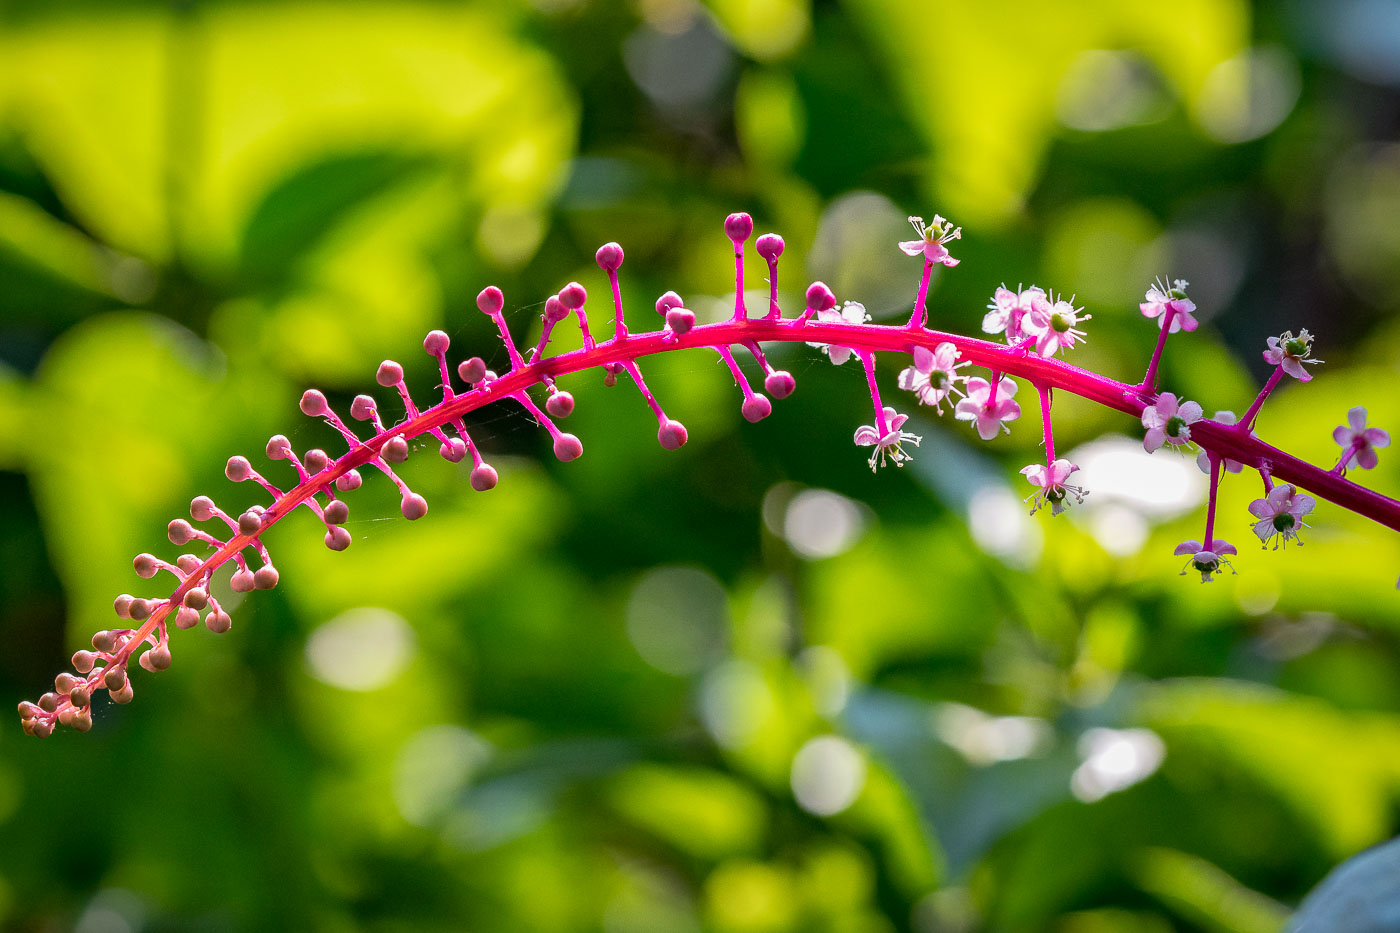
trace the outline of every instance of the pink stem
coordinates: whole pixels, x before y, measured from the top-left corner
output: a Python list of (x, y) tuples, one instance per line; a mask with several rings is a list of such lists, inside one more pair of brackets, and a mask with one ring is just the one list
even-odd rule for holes
[(1284, 375), (1283, 367), (1279, 366), (1275, 369), (1254, 401), (1244, 415), (1235, 426), (1235, 429), (1243, 433), (1247, 433), (1262, 406)]
[(1155, 394), (1157, 371), (1173, 318), (1177, 314), (1176, 309), (1169, 305), (1164, 314), (1158, 338), (1143, 381), (1137, 388), (1144, 393)]
[(909, 329), (923, 329), (927, 323), (926, 304), (927, 293), (930, 284), (933, 261), (926, 257), (915, 306), (908, 325)]
[(1056, 460), (1051, 420), (1051, 395), (1052, 391), (1049, 387), (1036, 385), (1039, 394), (1047, 462), (1047, 466), (1051, 465)]
[(1210, 468), (1209, 493), (1206, 522), (1203, 545), (1204, 550), (1213, 551), (1213, 530), (1216, 511), (1217, 493), (1221, 475), (1221, 460), (1218, 454), (1211, 451), (1207, 451)]
[(868, 386), (875, 412), (876, 426), (881, 438), (885, 437), (889, 432), (889, 425), (884, 413), (884, 407), (881, 400), (875, 378), (875, 362), (873, 352), (856, 347), (855, 352), (860, 359), (866, 374)]

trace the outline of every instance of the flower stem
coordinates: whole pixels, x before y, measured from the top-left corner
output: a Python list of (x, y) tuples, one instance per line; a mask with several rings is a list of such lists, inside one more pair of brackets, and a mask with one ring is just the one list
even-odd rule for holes
[(1039, 394), (1047, 462), (1047, 466), (1052, 465), (1055, 459), (1055, 450), (1051, 420), (1051, 396), (1052, 390), (1046, 386), (1037, 383), (1036, 387)]
[(1162, 323), (1158, 338), (1143, 381), (1137, 388), (1140, 393), (1155, 393), (1156, 380), (1158, 367), (1176, 310), (1169, 305), (1164, 314)]
[(1209, 491), (1205, 532), (1204, 531), (1203, 550), (1213, 551), (1213, 531), (1216, 511), (1217, 495), (1221, 474), (1221, 459), (1219, 455), (1211, 451), (1207, 451), (1210, 468)]
[(915, 306), (908, 325), (909, 329), (921, 329), (925, 327), (927, 322), (926, 305), (927, 292), (930, 284), (933, 261), (926, 257)]
[(868, 350), (858, 348), (854, 351), (860, 359), (864, 368), (875, 412), (876, 426), (880, 436), (885, 437), (889, 432), (889, 426), (884, 413), (884, 407), (880, 398), (874, 372), (875, 368), (874, 354)]
[(1233, 428), (1242, 433), (1248, 433), (1255, 418), (1266, 400), (1278, 384), (1284, 374), (1284, 369), (1280, 366), (1275, 369), (1254, 401), (1244, 415)]

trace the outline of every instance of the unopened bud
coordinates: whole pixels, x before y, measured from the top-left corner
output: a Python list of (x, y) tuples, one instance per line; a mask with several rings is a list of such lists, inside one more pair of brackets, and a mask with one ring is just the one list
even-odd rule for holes
[(783, 254), (785, 243), (782, 237), (772, 232), (759, 237), (756, 243), (757, 252), (765, 259), (770, 262), (774, 262)]
[(400, 463), (406, 461), (409, 455), (409, 444), (402, 436), (395, 436), (387, 441), (381, 449), (381, 455), (386, 462), (393, 463)]
[(498, 481), (498, 472), (488, 464), (482, 463), (473, 469), (470, 476), (470, 483), (473, 489), (480, 492), (486, 491), (495, 487)]
[(170, 522), (167, 529), (169, 541), (176, 546), (183, 546), (195, 538), (194, 530), (188, 521), (181, 519), (175, 519)]
[(795, 379), (789, 372), (782, 370), (777, 370), (767, 375), (765, 379), (765, 390), (775, 398), (782, 399), (791, 395), (795, 389)]
[(583, 449), (582, 443), (574, 434), (562, 433), (554, 439), (553, 448), (555, 456), (561, 461), (566, 462), (574, 460), (581, 456)]
[(824, 311), (833, 308), (837, 302), (831, 290), (825, 283), (819, 281), (811, 284), (807, 290), (806, 295), (807, 307), (815, 311)]
[(293, 456), (289, 440), (284, 435), (274, 435), (267, 443), (265, 450), (266, 455), (269, 459), (276, 460), (289, 459)]
[(329, 528), (324, 538), (324, 542), (329, 549), (336, 551), (342, 551), (349, 547), (351, 540), (351, 535), (345, 528), (338, 526)]
[(429, 355), (438, 356), (445, 354), (450, 345), (450, 337), (442, 330), (433, 330), (428, 333), (424, 340), (424, 349)]
[(330, 524), (335, 525), (343, 524), (348, 519), (349, 511), (348, 504), (343, 500), (338, 499), (329, 503), (325, 508), (323, 513), (326, 521)]
[(497, 315), (503, 310), (504, 298), (500, 289), (495, 286), (487, 286), (478, 295), (476, 300), (478, 308), (484, 313), (493, 316)]
[(624, 261), (624, 253), (622, 247), (617, 242), (608, 242), (598, 249), (595, 255), (596, 262), (603, 271), (610, 273), (617, 271)]
[(249, 479), (253, 471), (249, 462), (244, 456), (233, 456), (227, 462), (225, 472), (228, 479), (234, 482), (241, 482)]
[(560, 419), (566, 418), (573, 412), (575, 405), (574, 397), (569, 392), (560, 390), (550, 395), (546, 401), (545, 408), (552, 417)]
[(428, 510), (428, 504), (422, 496), (414, 493), (410, 493), (402, 498), (401, 505), (401, 512), (406, 519), (413, 520), (420, 519), (426, 515)]
[(147, 579), (154, 577), (158, 570), (157, 561), (153, 554), (145, 553), (137, 555), (133, 560), (133, 566), (138, 576)]
[(754, 224), (751, 215), (740, 212), (731, 214), (727, 217), (724, 225), (726, 234), (737, 246), (747, 240), (753, 231)]
[(559, 292), (559, 300), (564, 307), (569, 310), (577, 310), (585, 305), (587, 294), (584, 286), (577, 282), (571, 282)]
[(318, 448), (314, 448), (307, 451), (303, 458), (303, 462), (306, 469), (309, 473), (316, 474), (326, 469), (329, 464), (330, 459), (328, 454), (323, 450)]
[(216, 508), (215, 504), (211, 498), (207, 496), (198, 496), (191, 500), (190, 509), (191, 517), (197, 521), (206, 521), (214, 517)]
[(391, 360), (385, 360), (380, 365), (376, 373), (376, 380), (382, 387), (393, 387), (399, 385), (403, 379), (403, 367), (398, 363)]
[(663, 449), (674, 450), (678, 449), (688, 441), (688, 432), (681, 422), (667, 419), (658, 429), (658, 440)]
[(327, 399), (323, 393), (315, 389), (309, 389), (304, 392), (300, 402), (300, 408), (306, 416), (318, 417), (326, 414), (329, 410)]
[(458, 364), (458, 375), (465, 383), (474, 384), (481, 382), (484, 378), (487, 370), (485, 362), (480, 357), (473, 357)]
[(230, 587), (234, 592), (243, 593), (251, 592), (255, 588), (253, 572), (245, 568), (235, 571), (230, 580)]
[(360, 487), (362, 483), (362, 477), (358, 470), (351, 469), (337, 479), (335, 484), (337, 489), (341, 491), (352, 491)]

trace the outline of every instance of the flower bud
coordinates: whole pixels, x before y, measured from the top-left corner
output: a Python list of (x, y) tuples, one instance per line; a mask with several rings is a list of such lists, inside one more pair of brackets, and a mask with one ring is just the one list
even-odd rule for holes
[(479, 492), (483, 492), (494, 488), (498, 481), (498, 472), (488, 464), (482, 463), (473, 469), (470, 476), (470, 483), (473, 489)]
[(444, 355), (450, 346), (450, 338), (443, 330), (433, 330), (428, 333), (424, 340), (424, 349), (429, 355), (436, 356)]
[(617, 271), (623, 263), (624, 255), (622, 247), (617, 242), (608, 242), (598, 249), (595, 255), (596, 262), (603, 271), (610, 273)]
[(393, 360), (385, 360), (380, 365), (376, 373), (376, 382), (383, 387), (393, 387), (399, 385), (403, 379), (403, 367)]
[(329, 406), (325, 395), (317, 389), (309, 389), (304, 392), (300, 402), (300, 408), (306, 416), (316, 417), (324, 415), (329, 411)]
[(207, 496), (198, 496), (191, 500), (190, 509), (191, 517), (197, 521), (207, 521), (214, 517), (216, 508), (215, 504), (211, 498)]
[(474, 384), (481, 382), (485, 378), (486, 370), (486, 365), (480, 357), (473, 357), (460, 363), (457, 371), (459, 376), (465, 383)]
[(585, 305), (587, 294), (585, 288), (579, 282), (571, 282), (559, 292), (559, 300), (564, 307), (570, 311), (577, 310)]
[(492, 316), (498, 315), (503, 310), (504, 300), (503, 294), (497, 286), (487, 286), (478, 295), (476, 301), (478, 307), (482, 313)]
[(726, 234), (737, 246), (747, 240), (753, 231), (754, 224), (751, 216), (746, 213), (741, 212), (731, 214), (727, 217), (724, 225)]
[(250, 478), (252, 474), (251, 464), (244, 456), (233, 456), (227, 461), (225, 473), (229, 480), (235, 482), (241, 482)]
[(785, 246), (783, 238), (777, 234), (769, 233), (759, 237), (756, 243), (757, 252), (765, 259), (774, 263), (783, 253)]

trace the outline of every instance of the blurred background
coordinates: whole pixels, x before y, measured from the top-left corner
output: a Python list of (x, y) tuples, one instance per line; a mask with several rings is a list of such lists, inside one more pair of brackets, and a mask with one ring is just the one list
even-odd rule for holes
[[(909, 466), (872, 475), (850, 436), (871, 417), (860, 371), (800, 346), (771, 349), (799, 386), (762, 425), (744, 423), (729, 375), (705, 353), (655, 358), (644, 372), (691, 442), (665, 453), (638, 393), (593, 373), (567, 379), (586, 456), (563, 466), (519, 409), (481, 411), (471, 426), (502, 482), (481, 495), (428, 444), (403, 469), (432, 512), (410, 527), (380, 476), (353, 497), (351, 550), (332, 555), (306, 515), (268, 536), (283, 585), (236, 606), (231, 634), (177, 633), (168, 674), (136, 674), (133, 706), (97, 705), (93, 733), (30, 741), (11, 717), (0, 729), (0, 927), (17, 930), (846, 931), (1273, 932), (1333, 865), (1400, 830), (1400, 537), (1322, 503), (1301, 548), (1261, 554), (1248, 524), (1257, 477), (1225, 479), (1218, 532), (1241, 548), (1235, 569), (1208, 587), (1181, 575), (1175, 544), (1201, 535), (1205, 485), (1190, 456), (1143, 456), (1135, 423), (1067, 396), (1057, 405), (1058, 438), (1092, 495), (1064, 516), (1028, 515), (1020, 467), (1040, 456), (1034, 416), (992, 445), (893, 389), (900, 360), (881, 360), (884, 389), (925, 440)], [(1136, 381), (1157, 333), (1136, 308), (1154, 275), (1188, 278), (1204, 324), (1168, 345), (1163, 385), (1215, 409), (1244, 410), (1263, 376), (1265, 337), (1307, 326), (1326, 365), (1306, 388), (1289, 380), (1261, 415), (1260, 435), (1328, 466), (1348, 407), (1366, 404), (1377, 426), (1400, 429), (1400, 5), (1386, 0), (926, 3), (915, 0), (508, 0), (474, 3), (68, 3), (0, 2), (0, 632), (3, 708), (43, 692), (126, 591), (158, 595), (130, 569), (139, 550), (174, 558), (163, 527), (204, 492), (234, 512), (257, 500), (222, 477), (224, 460), (286, 432), (297, 449), (336, 444), (295, 402), (313, 384), (344, 408), (389, 355), (425, 398), (437, 380), (420, 340), (434, 326), (452, 335), (454, 356), (507, 360), (474, 294), (500, 284), (517, 340), (535, 340), (542, 300), (574, 277), (605, 294), (592, 251), (614, 238), (628, 250), (621, 281), (632, 329), (655, 328), (653, 301), (674, 288), (704, 320), (733, 305), (724, 215), (742, 209), (787, 238), (779, 285), (790, 312), (813, 277), (887, 321), (908, 315), (920, 266), (897, 250), (909, 214), (949, 216), (966, 230), (930, 293), (933, 326), (974, 333), (995, 286), (1033, 283), (1072, 295), (1094, 318), (1073, 362)], [(1368, 485), (1400, 492), (1400, 457), (1385, 451)]]

